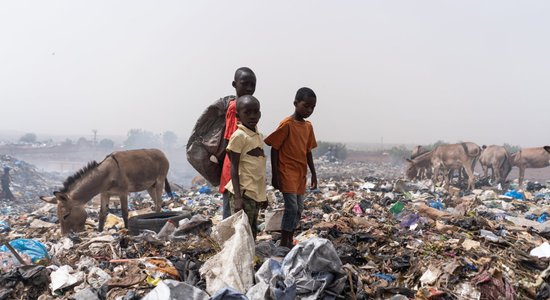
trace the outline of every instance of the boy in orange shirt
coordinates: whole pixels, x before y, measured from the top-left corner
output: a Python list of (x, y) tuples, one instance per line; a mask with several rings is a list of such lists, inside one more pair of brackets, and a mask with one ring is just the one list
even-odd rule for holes
[[(248, 67), (241, 67), (235, 71), (234, 80), (232, 84), (236, 92), (236, 98), (230, 101), (226, 114), (226, 124), (224, 134), (224, 143), (227, 145), (232, 135), (237, 129), (236, 104), (236, 99), (245, 95), (254, 95), (256, 84), (256, 77), (254, 72)], [(223, 196), (223, 219), (230, 217), (231, 213), (229, 194), (226, 190), (225, 186), (231, 179), (231, 166), (229, 156), (226, 154), (222, 167), (219, 189)]]
[(316, 105), (316, 95), (310, 88), (304, 87), (298, 90), (294, 101), (295, 111), (292, 115), (282, 120), (276, 130), (265, 139), (265, 143), (271, 146), (272, 180), (272, 185), (283, 193), (284, 203), (284, 212), (282, 220), (282, 233), (280, 245), (291, 248), (295, 229), (299, 223), (304, 206), (304, 198), (308, 165), (311, 173), (311, 188), (315, 189), (317, 185), (317, 178), (311, 150), (317, 147), (316, 141), (311, 122), (304, 120), (312, 114)]

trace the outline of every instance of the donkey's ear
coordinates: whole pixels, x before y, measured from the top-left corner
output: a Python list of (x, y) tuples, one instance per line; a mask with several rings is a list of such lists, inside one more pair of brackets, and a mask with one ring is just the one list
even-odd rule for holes
[(548, 152), (550, 152), (550, 146), (544, 146), (544, 149)]
[(409, 158), (405, 158), (406, 161), (412, 163), (414, 162)]
[(54, 196), (47, 197), (45, 196), (40, 196), (40, 199), (44, 201), (45, 202), (52, 204), (57, 204), (57, 198)]
[(66, 194), (58, 191), (55, 191), (54, 194), (55, 198), (60, 201), (64, 201), (62, 202), (68, 201), (68, 198)]

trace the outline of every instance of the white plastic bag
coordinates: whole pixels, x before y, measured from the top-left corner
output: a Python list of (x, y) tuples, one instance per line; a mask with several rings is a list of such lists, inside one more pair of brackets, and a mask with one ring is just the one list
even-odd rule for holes
[(239, 212), (224, 220), (212, 229), (211, 237), (222, 246), (222, 251), (207, 260), (200, 270), (201, 276), (206, 279), (206, 291), (211, 295), (225, 287), (230, 287), (244, 294), (253, 284), (254, 269), (253, 268), (253, 260), (255, 253), (255, 245), (247, 215), (242, 211)]

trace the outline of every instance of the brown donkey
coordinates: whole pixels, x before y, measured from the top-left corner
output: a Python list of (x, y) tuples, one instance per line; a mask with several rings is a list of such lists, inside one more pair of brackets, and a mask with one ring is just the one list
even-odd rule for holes
[(545, 147), (527, 148), (523, 148), (519, 151), (511, 155), (511, 158), (513, 166), (517, 166), (519, 169), (519, 183), (520, 187), (523, 186), (523, 182), (526, 168), (542, 168), (550, 166), (550, 159), (549, 146), (543, 146)]
[(61, 190), (54, 192), (54, 197), (39, 197), (45, 202), (57, 204), (58, 208), (57, 212), (59, 219), (62, 233), (83, 231), (87, 215), (85, 206), (96, 194), (101, 194), (101, 203), (98, 230), (102, 232), (108, 212), (108, 205), (110, 196), (118, 196), (121, 202), (122, 216), (126, 227), (128, 227), (128, 193), (147, 190), (155, 204), (155, 210), (159, 212), (162, 205), (162, 196), (163, 185), (167, 193), (172, 194), (166, 178), (170, 164), (163, 152), (157, 149), (143, 149), (114, 152), (99, 163), (92, 161), (65, 181)]

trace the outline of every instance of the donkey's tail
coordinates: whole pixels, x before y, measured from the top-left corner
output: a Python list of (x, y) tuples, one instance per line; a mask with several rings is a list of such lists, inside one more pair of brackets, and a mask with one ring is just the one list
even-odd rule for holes
[(172, 199), (173, 195), (168, 181), (166, 177), (165, 180), (165, 186), (164, 184), (165, 191)]

